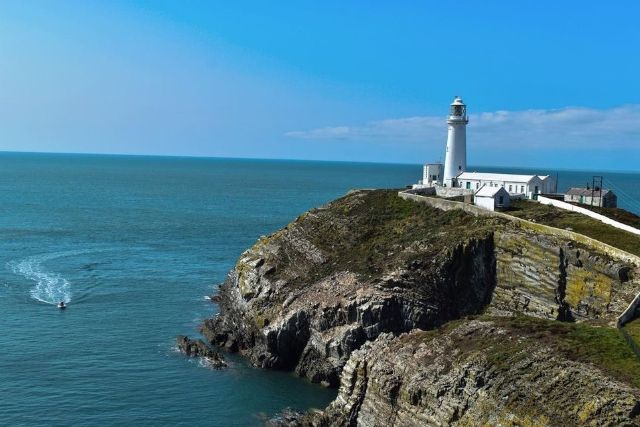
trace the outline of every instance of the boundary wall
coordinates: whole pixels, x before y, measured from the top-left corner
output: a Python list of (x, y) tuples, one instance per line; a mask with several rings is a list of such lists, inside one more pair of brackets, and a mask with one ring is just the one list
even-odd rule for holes
[(544, 197), (539, 195), (537, 199), (540, 204), (552, 205), (558, 208), (580, 213), (595, 219), (619, 229), (638, 235), (640, 235), (640, 229), (635, 228), (626, 224), (621, 223), (610, 218), (587, 209), (565, 202)]

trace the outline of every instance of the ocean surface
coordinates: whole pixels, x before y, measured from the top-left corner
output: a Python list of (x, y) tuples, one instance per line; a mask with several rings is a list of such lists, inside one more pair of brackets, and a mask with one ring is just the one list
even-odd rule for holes
[[(217, 372), (175, 351), (175, 336), (181, 334), (196, 336), (200, 320), (216, 314), (216, 306), (206, 299), (224, 279), (240, 254), (259, 237), (277, 230), (307, 209), (324, 203), (354, 188), (403, 187), (420, 179), (421, 166), (291, 161), (0, 153), (0, 410), (0, 425), (257, 425), (286, 406), (301, 409), (325, 406), (337, 393), (309, 383), (289, 373), (266, 371), (251, 367), (238, 357), (226, 356), (231, 366)], [(620, 205), (640, 213), (640, 174), (601, 173), (620, 190)], [(558, 171), (560, 189), (589, 182), (594, 172)], [(520, 169), (474, 168), (478, 170), (528, 172)], [(55, 307), (60, 300), (69, 304), (63, 312)]]

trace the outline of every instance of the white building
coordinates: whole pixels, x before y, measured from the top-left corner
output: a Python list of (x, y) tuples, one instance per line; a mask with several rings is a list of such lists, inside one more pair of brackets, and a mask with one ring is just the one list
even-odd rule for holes
[(484, 184), (474, 195), (474, 204), (489, 210), (493, 211), (497, 209), (505, 209), (509, 208), (511, 199), (509, 194), (504, 187), (492, 187)]
[(455, 177), (466, 170), (466, 126), (468, 123), (467, 108), (461, 98), (456, 96), (450, 106), (450, 114), (447, 120), (448, 128), (448, 134), (445, 157), (443, 185), (449, 187), (455, 186)]
[(564, 201), (600, 207), (613, 208), (617, 207), (617, 196), (610, 190), (606, 189), (602, 189), (595, 187), (597, 188), (570, 188), (564, 196)]
[(557, 181), (555, 177), (548, 175), (544, 176), (538, 176), (541, 178), (542, 182), (542, 188), (541, 192), (544, 193), (557, 193)]
[(538, 175), (523, 175), (494, 173), (472, 172), (464, 172), (457, 176), (457, 183), (459, 187), (476, 191), (484, 186), (496, 188), (504, 188), (512, 196), (520, 195), (531, 199), (533, 195), (542, 193), (543, 181)]
[(442, 197), (450, 197), (472, 193), (484, 186), (498, 188), (502, 187), (513, 197), (520, 197), (533, 198), (536, 194), (556, 192), (557, 188), (556, 180), (553, 176), (526, 175), (499, 173), (488, 173), (466, 172), (466, 126), (469, 122), (466, 105), (461, 98), (456, 96), (450, 106), (450, 111), (447, 119), (448, 133), (444, 165), (437, 163), (425, 164), (423, 168), (423, 179), (417, 184), (413, 185), (414, 189), (435, 187), (436, 193)]
[(442, 164), (438, 163), (432, 163), (430, 164), (425, 164), (423, 167), (423, 177), (421, 183), (426, 186), (431, 187), (437, 185), (442, 185), (443, 181), (443, 175)]

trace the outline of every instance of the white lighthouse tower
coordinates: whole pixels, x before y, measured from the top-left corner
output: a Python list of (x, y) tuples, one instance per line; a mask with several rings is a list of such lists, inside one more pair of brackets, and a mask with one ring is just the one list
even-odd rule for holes
[(466, 127), (468, 120), (466, 106), (460, 97), (456, 96), (450, 107), (450, 114), (447, 120), (448, 126), (448, 136), (447, 140), (443, 181), (445, 186), (450, 187), (456, 186), (455, 180), (458, 175), (466, 170)]

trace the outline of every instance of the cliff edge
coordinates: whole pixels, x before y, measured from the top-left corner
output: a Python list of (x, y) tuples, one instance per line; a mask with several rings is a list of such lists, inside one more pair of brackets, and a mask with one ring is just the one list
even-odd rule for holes
[[(543, 425), (562, 420), (597, 424), (613, 415), (617, 426), (638, 422), (638, 392), (640, 365), (615, 328), (616, 319), (640, 290), (639, 266), (595, 246), (533, 228), (499, 217), (477, 216), (458, 210), (446, 211), (400, 198), (393, 190), (355, 191), (318, 209), (310, 210), (280, 231), (262, 238), (243, 254), (219, 290), (220, 315), (203, 323), (202, 333), (209, 342), (244, 355), (258, 367), (294, 370), (300, 375), (329, 386), (341, 386), (338, 398), (326, 411), (293, 419), (292, 424), (337, 425), (414, 425), (441, 425), (516, 420), (530, 416), (523, 394), (532, 399), (539, 387), (555, 387), (569, 399), (576, 393), (582, 397), (564, 413), (560, 401), (537, 399), (539, 407), (554, 406), (535, 420)], [(596, 341), (563, 340), (557, 322), (577, 322), (585, 331), (600, 330), (610, 333), (610, 340), (628, 350), (614, 368), (605, 358), (581, 357), (560, 347), (590, 345)], [(508, 323), (523, 316), (537, 325), (531, 334)], [(504, 347), (509, 355), (505, 360), (488, 350), (497, 346)], [(574, 385), (595, 383), (600, 387), (574, 391)], [(611, 396), (609, 400), (595, 401), (595, 394)], [(591, 407), (595, 415), (585, 415)]]

